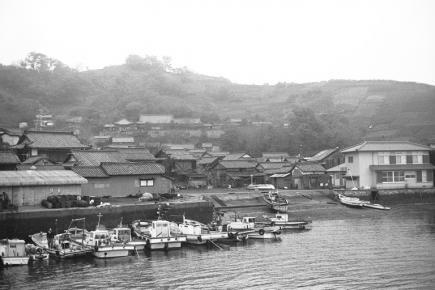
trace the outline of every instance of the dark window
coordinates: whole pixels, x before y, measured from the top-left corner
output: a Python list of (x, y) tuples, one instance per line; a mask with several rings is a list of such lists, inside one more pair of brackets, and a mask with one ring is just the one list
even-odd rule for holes
[(423, 159), (422, 157), (423, 161), (423, 163), (426, 164), (430, 163), (429, 162), (429, 155), (423, 155)]
[(353, 156), (348, 156), (348, 163), (353, 163)]
[(417, 175), (417, 182), (420, 182), (421, 184), (422, 180), (422, 171), (420, 170), (418, 170), (416, 171)]
[(413, 164), (413, 160), (412, 155), (407, 155), (406, 158), (406, 163), (409, 164)]
[(433, 171), (431, 170), (427, 170), (427, 181), (429, 182), (433, 181)]
[(396, 157), (394, 154), (393, 156), (389, 156), (389, 164), (396, 164)]

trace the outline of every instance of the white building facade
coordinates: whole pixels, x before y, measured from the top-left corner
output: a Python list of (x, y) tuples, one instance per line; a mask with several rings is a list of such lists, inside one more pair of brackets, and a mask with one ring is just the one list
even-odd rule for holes
[(427, 188), (434, 187), (433, 174), (435, 167), (430, 163), (429, 158), (430, 147), (406, 141), (366, 141), (357, 145), (346, 148), (341, 151), (344, 155), (345, 159), (345, 163), (340, 165), (346, 172), (345, 177), (345, 181), (346, 188), (371, 189), (369, 188), (386, 189), (409, 188)]

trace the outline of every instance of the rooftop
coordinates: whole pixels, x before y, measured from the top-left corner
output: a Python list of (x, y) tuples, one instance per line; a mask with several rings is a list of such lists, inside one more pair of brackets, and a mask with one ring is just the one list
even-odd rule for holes
[(321, 165), (317, 163), (311, 163), (306, 162), (297, 164), (296, 165), (295, 167), (298, 167), (301, 171), (306, 172), (326, 172), (326, 169)]
[(339, 150), (338, 146), (337, 148), (326, 149), (319, 152), (313, 156), (311, 157), (307, 157), (306, 159), (310, 161), (313, 161), (317, 162), (322, 161), (329, 156)]
[(160, 175), (165, 173), (165, 169), (162, 165), (155, 163), (102, 163), (101, 166), (104, 171), (110, 176), (119, 175), (139, 175), (156, 174)]
[(49, 148), (60, 149), (60, 148), (77, 149), (88, 148), (88, 146), (82, 144), (76, 136), (71, 132), (42, 131), (28, 131), (25, 135), (30, 142), (26, 145), (31, 148)]
[(0, 151), (0, 164), (19, 164), (20, 162), (16, 154), (10, 151)]
[(74, 172), (67, 170), (50, 170), (46, 171), (24, 170), (22, 171), (0, 171), (0, 186), (21, 186), (44, 185), (53, 185), (84, 184), (88, 181)]
[(70, 156), (69, 161), (73, 162), (78, 166), (99, 166), (103, 162), (127, 162), (123, 157), (120, 152), (112, 150), (112, 151), (87, 150), (81, 150), (79, 151), (73, 151)]
[(347, 148), (346, 148), (341, 151), (343, 153), (355, 152), (360, 151), (404, 151), (425, 150), (423, 151), (431, 150), (431, 148), (427, 146), (407, 141), (365, 141), (361, 143)]
[(219, 164), (225, 168), (227, 169), (246, 168), (255, 168), (257, 164), (257, 162), (241, 160), (221, 160)]

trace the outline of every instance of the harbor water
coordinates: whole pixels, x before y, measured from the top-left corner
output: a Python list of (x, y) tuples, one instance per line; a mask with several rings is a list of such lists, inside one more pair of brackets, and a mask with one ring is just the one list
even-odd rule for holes
[(131, 288), (144, 289), (159, 288), (182, 289), (235, 289), (239, 288), (262, 289), (288, 289), (297, 288), (318, 289), (375, 289), (387, 287), (394, 289), (433, 289), (435, 285), (435, 204), (409, 204), (396, 206), (390, 211), (362, 210), (365, 214), (352, 217), (329, 216), (314, 220), (310, 231), (282, 233), (280, 241), (251, 241), (221, 250), (193, 246), (167, 252), (140, 253), (136, 256), (106, 260), (87, 258), (60, 261), (54, 260), (0, 270), (0, 289), (73, 289), (96, 288), (118, 289)]

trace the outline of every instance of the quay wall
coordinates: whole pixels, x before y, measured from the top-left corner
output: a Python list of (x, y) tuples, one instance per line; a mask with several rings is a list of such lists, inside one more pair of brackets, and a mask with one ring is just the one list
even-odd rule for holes
[[(148, 203), (146, 204), (137, 204), (123, 205), (101, 208), (90, 207), (84, 208), (39, 209), (20, 211), (14, 211), (0, 212), (0, 238), (16, 238), (27, 239), (28, 235), (42, 231), (46, 232), (50, 227), (55, 231), (60, 233), (67, 229), (72, 219), (86, 217), (86, 228), (90, 230), (94, 229), (98, 222), (98, 214), (102, 213), (101, 223), (109, 228), (117, 226), (123, 217), (123, 224), (129, 224), (136, 219), (146, 220), (157, 219), (157, 214), (158, 204), (154, 203)], [(182, 221), (183, 213), (187, 217), (205, 223), (211, 222), (213, 212), (213, 204), (207, 201), (197, 201), (193, 202), (159, 203), (164, 207), (168, 205), (168, 209), (165, 214), (165, 218), (172, 221)], [(82, 227), (82, 223), (77, 225)]]
[[(380, 202), (399, 203), (430, 203), (435, 202), (435, 188), (419, 188), (417, 189), (384, 189), (378, 190), (378, 199)], [(335, 193), (341, 193), (347, 196), (358, 197), (364, 200), (370, 200), (371, 196), (371, 190), (335, 190), (329, 194), (333, 198)]]

